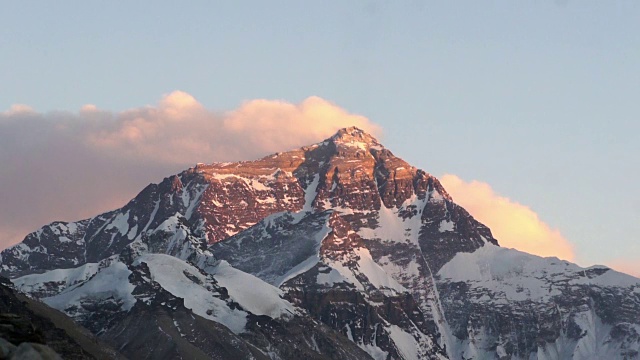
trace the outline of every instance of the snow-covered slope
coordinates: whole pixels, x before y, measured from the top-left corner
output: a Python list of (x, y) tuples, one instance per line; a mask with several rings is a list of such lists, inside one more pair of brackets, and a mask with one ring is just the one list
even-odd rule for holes
[[(254, 161), (197, 166), (148, 187), (123, 208), (75, 223), (53, 223), (29, 235), (23, 243), (2, 252), (1, 268), (24, 291), (66, 312), (108, 341), (138, 357), (168, 354), (257, 358), (492, 359), (589, 359), (593, 358), (624, 359), (640, 356), (640, 280), (602, 267), (584, 268), (553, 258), (543, 258), (499, 247), (490, 230), (457, 205), (435, 177), (404, 162), (358, 128), (349, 128), (320, 143)], [(146, 349), (144, 345), (164, 339), (171, 345)]]

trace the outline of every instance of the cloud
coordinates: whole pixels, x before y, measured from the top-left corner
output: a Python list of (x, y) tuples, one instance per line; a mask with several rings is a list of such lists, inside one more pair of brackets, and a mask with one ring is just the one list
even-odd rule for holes
[(225, 112), (208, 110), (191, 95), (180, 90), (164, 96), (155, 106), (145, 106), (121, 112), (104, 111), (89, 103), (76, 112), (61, 112), (39, 113), (25, 105), (15, 105), (0, 115), (0, 189), (9, 190), (0, 192), (0, 249), (22, 240), (27, 233), (55, 220), (78, 220), (121, 206), (146, 185), (200, 162), (229, 161), (255, 159), (273, 152), (287, 150), (320, 141), (332, 135), (341, 127), (358, 126), (374, 134), (380, 134), (381, 129), (363, 116), (352, 114), (321, 98), (311, 97), (298, 104), (263, 99), (247, 101), (235, 110)]
[(130, 156), (150, 161), (179, 164), (201, 162), (243, 160), (250, 159), (272, 152), (286, 150), (322, 140), (331, 135), (338, 129), (350, 125), (358, 126), (373, 133), (379, 133), (380, 129), (365, 117), (351, 114), (327, 101), (317, 97), (311, 97), (298, 104), (267, 100), (254, 100), (243, 103), (238, 109), (221, 114), (206, 110), (200, 103), (187, 93), (176, 91), (164, 97), (156, 107), (133, 109), (117, 115), (112, 126), (87, 134), (88, 144), (103, 151), (109, 151), (115, 156)]
[(512, 248), (540, 256), (554, 256), (567, 260), (573, 261), (575, 257), (572, 245), (557, 229), (553, 229), (541, 220), (536, 213), (526, 206), (513, 201), (497, 194), (493, 190), (487, 183), (476, 181), (466, 182), (455, 175), (447, 174), (441, 178), (442, 184), (455, 201), (469, 211), (472, 216), (489, 227), (501, 246)]
[(26, 105), (22, 104), (15, 104), (11, 106), (9, 110), (3, 113), (3, 115), (8, 116), (23, 114), (34, 113), (36, 112), (30, 107)]

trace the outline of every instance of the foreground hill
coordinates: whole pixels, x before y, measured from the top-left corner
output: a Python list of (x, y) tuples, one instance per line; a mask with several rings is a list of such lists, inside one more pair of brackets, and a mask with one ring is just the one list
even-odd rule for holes
[(118, 352), (99, 340), (86, 329), (73, 322), (68, 316), (40, 302), (30, 299), (15, 291), (8, 279), (0, 277), (0, 359), (61, 359), (125, 359)]

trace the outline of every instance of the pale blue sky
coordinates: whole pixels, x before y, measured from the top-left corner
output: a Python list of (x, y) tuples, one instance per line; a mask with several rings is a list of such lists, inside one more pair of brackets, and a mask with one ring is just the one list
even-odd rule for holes
[(298, 102), (314, 94), (355, 113), (362, 114), (384, 128), (383, 143), (407, 161), (436, 175), (452, 172), (466, 180), (476, 179), (489, 183), (495, 191), (535, 210), (545, 222), (559, 229), (575, 246), (580, 265), (609, 262), (617, 258), (640, 262), (640, 140), (640, 1), (499, 1), (434, 2), (414, 1), (350, 1), (300, 2), (288, 1), (193, 2), (3, 1), (0, 16), (0, 111), (20, 102), (41, 111), (64, 110), (75, 111), (88, 102), (114, 112), (156, 102), (161, 95), (179, 89), (192, 94), (209, 109), (231, 110), (247, 99), (264, 98)]

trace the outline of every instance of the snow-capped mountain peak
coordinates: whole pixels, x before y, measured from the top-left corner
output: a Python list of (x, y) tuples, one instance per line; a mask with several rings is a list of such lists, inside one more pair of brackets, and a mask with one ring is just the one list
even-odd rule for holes
[[(68, 314), (132, 357), (145, 357), (163, 350), (178, 357), (188, 344), (207, 356), (231, 356), (239, 358), (453, 359), (534, 358), (548, 359), (633, 358), (640, 350), (640, 280), (602, 267), (585, 269), (553, 258), (543, 258), (500, 247), (488, 228), (455, 203), (435, 177), (404, 162), (363, 130), (353, 127), (340, 130), (325, 141), (249, 162), (200, 164), (147, 187), (123, 208), (73, 223), (53, 223), (27, 236), (24, 242), (2, 252), (1, 269), (20, 289)], [(128, 339), (143, 329), (160, 329), (147, 334), (170, 345), (141, 352)], [(237, 344), (233, 352), (223, 344)], [(215, 334), (203, 329), (215, 328)]]
[(376, 138), (362, 130), (356, 127), (350, 127), (338, 130), (336, 134), (329, 138), (329, 142), (330, 141), (336, 144), (342, 144), (348, 146), (360, 147), (364, 149), (371, 148), (379, 149), (383, 148)]

